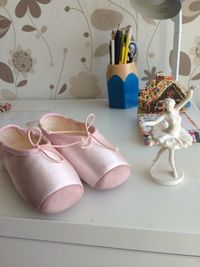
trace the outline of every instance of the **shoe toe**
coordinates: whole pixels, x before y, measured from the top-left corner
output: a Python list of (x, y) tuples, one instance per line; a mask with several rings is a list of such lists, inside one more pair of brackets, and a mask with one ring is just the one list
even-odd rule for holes
[(110, 189), (116, 187), (120, 185), (126, 181), (130, 174), (130, 167), (127, 165), (122, 165), (114, 168), (109, 171), (101, 178), (100, 179), (94, 187), (97, 189), (102, 190)]
[(38, 210), (39, 212), (44, 213), (49, 213), (47, 214), (53, 213), (57, 213), (69, 208), (79, 201), (83, 193), (83, 187), (80, 185), (69, 185), (71, 186), (66, 186), (54, 192), (48, 196), (42, 201)]

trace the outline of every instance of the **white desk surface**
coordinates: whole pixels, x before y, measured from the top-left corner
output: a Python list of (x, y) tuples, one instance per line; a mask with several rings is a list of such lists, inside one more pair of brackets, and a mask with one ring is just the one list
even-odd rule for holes
[[(176, 160), (183, 168), (185, 173), (185, 178), (183, 183), (177, 186), (167, 187), (153, 183), (150, 179), (148, 170), (159, 147), (144, 147), (138, 128), (135, 108), (125, 110), (109, 109), (107, 105), (107, 100), (76, 100), (38, 101), (14, 101), (12, 111), (6, 115), (1, 115), (1, 123), (9, 123), (10, 118), (17, 117), (16, 123), (23, 125), (27, 120), (36, 120), (40, 115), (47, 111), (62, 113), (70, 117), (83, 121), (89, 113), (96, 113), (95, 124), (108, 139), (118, 146), (132, 168), (132, 175), (126, 183), (114, 189), (106, 191), (97, 191), (85, 185), (85, 192), (79, 203), (64, 212), (54, 215), (41, 215), (36, 212), (16, 193), (7, 173), (2, 168), (0, 176), (0, 236), (23, 238), (90, 245), (135, 250), (200, 256), (200, 144), (195, 144), (187, 149), (182, 149), (175, 154)], [(199, 119), (197, 113), (190, 110), (195, 120)]]

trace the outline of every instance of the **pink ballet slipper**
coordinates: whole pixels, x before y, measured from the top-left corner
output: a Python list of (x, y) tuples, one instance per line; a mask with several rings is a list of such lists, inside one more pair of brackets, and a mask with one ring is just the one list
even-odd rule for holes
[(80, 178), (91, 186), (97, 189), (107, 189), (115, 187), (123, 183), (128, 177), (130, 173), (130, 168), (128, 164), (119, 152), (117, 148), (110, 144), (92, 124), (96, 115), (90, 114), (87, 118), (85, 123), (78, 122), (74, 120), (55, 113), (51, 113), (43, 116), (39, 121), (39, 125), (45, 135), (57, 149), (73, 166), (77, 172)]
[(1, 158), (6, 169), (16, 189), (24, 199), (40, 212), (45, 213), (54, 213), (59, 212), (75, 204), (81, 197), (83, 193), (83, 186), (75, 170), (51, 144), (48, 139), (44, 136), (39, 128), (32, 128), (26, 131), (15, 125), (9, 125), (0, 129)]

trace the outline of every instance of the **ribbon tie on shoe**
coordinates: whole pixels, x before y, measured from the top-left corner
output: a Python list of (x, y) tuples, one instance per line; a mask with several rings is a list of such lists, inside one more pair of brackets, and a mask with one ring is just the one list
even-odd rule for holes
[[(40, 145), (40, 143), (42, 139), (43, 135), (41, 130), (40, 129), (36, 127), (33, 127), (28, 129), (28, 137), (29, 141), (33, 147), (38, 149), (38, 151), (40, 151), (44, 157), (48, 158), (47, 159), (57, 163), (63, 162), (64, 161), (64, 157), (58, 152), (56, 150), (52, 151), (52, 150), (48, 148), (54, 147), (53, 145), (49, 144), (44, 144)], [(38, 138), (35, 142), (33, 139), (32, 134), (33, 136), (35, 131), (36, 132), (37, 130), (38, 136), (37, 134)], [(48, 152), (50, 152), (57, 156), (59, 158), (57, 159), (53, 158), (55, 157), (50, 156)], [(36, 135), (35, 136), (36, 138)]]
[(119, 150), (118, 148), (111, 145), (106, 144), (103, 142), (102, 142), (97, 138), (90, 132), (90, 128), (92, 125), (95, 119), (95, 115), (92, 113), (88, 115), (85, 122), (85, 131), (48, 131), (49, 134), (79, 134), (86, 135), (86, 137), (82, 137), (82, 139), (81, 141), (77, 141), (69, 144), (63, 145), (54, 145), (54, 147), (69, 147), (74, 145), (81, 144), (81, 149), (87, 149), (93, 141), (95, 141), (101, 146), (105, 148), (113, 151), (117, 151)]
[(92, 113), (93, 114), (89, 114), (86, 119), (85, 123), (86, 135), (87, 136), (83, 141), (81, 145), (82, 150), (83, 149), (87, 149), (91, 143), (92, 142), (92, 138), (94, 138), (94, 137), (90, 131), (89, 130), (93, 123), (95, 119), (95, 115)]
[(94, 140), (100, 145), (107, 149), (114, 151), (118, 151), (118, 148), (110, 145), (108, 145), (102, 142), (93, 135), (89, 130), (93, 123), (95, 119), (95, 114), (92, 113), (88, 115), (85, 122), (85, 127), (87, 136), (85, 140), (82, 143), (81, 148), (83, 149), (87, 149), (90, 145), (93, 140)]

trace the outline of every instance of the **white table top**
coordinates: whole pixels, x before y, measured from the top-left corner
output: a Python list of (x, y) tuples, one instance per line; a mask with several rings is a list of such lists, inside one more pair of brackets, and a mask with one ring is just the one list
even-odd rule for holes
[[(138, 128), (135, 108), (125, 110), (109, 109), (106, 100), (59, 100), (55, 101), (14, 101), (12, 111), (6, 115), (1, 115), (1, 124), (9, 123), (10, 120), (23, 126), (27, 120), (37, 120), (42, 113), (49, 111), (61, 113), (78, 120), (84, 121), (88, 113), (96, 113), (95, 124), (107, 138), (119, 147), (122, 153), (132, 167), (132, 175), (126, 183), (114, 189), (106, 191), (97, 191), (85, 185), (84, 195), (78, 204), (63, 212), (55, 215), (43, 215), (36, 212), (16, 193), (7, 173), (2, 169), (0, 176), (0, 236), (15, 237), (81, 244), (137, 250), (200, 256), (200, 170), (199, 166), (200, 150), (200, 144), (194, 144), (187, 149), (182, 149), (175, 154), (176, 160), (185, 171), (185, 178), (182, 184), (170, 187), (158, 185), (152, 182), (148, 171), (159, 147), (150, 147), (144, 146)], [(193, 108), (190, 112), (195, 120), (199, 120), (197, 111)]]

